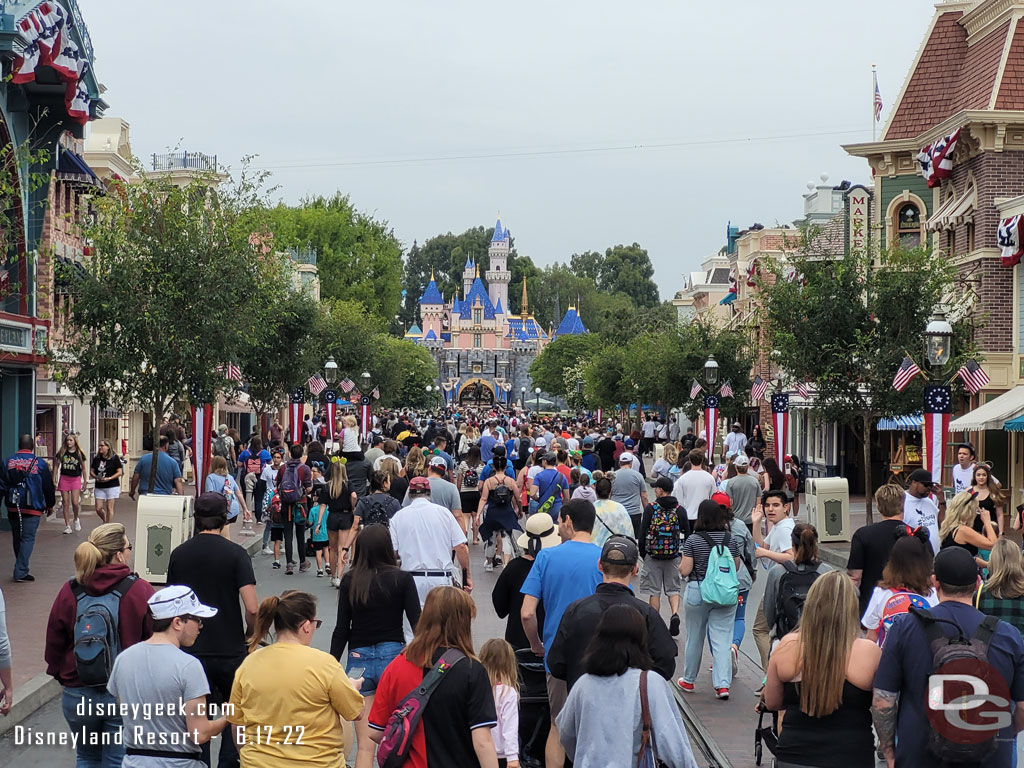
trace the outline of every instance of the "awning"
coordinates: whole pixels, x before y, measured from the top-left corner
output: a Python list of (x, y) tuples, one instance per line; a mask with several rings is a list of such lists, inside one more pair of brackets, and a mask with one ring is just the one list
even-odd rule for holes
[(1004, 430), (1010, 432), (1024, 432), (1024, 415), (1022, 415), (1010, 420), (1005, 423)]
[(922, 418), (921, 414), (913, 414), (915, 415), (901, 416), (890, 418), (884, 418), (879, 420), (876, 427), (879, 431), (920, 431), (922, 428)]
[(1024, 413), (1024, 386), (1018, 386), (962, 416), (951, 421), (949, 428), (949, 432), (970, 432), (1003, 429), (1006, 422)]
[(960, 198), (949, 198), (927, 222), (928, 229), (932, 231), (951, 229), (959, 225), (972, 221), (977, 199), (976, 187), (972, 184), (967, 192)]
[(56, 172), (64, 178), (83, 182), (98, 187), (103, 186), (99, 179), (83, 158), (73, 151), (61, 148), (58, 155)]

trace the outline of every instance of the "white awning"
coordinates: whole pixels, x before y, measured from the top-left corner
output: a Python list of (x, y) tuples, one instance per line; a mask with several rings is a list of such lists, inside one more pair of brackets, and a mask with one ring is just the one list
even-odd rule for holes
[(951, 421), (949, 427), (949, 432), (972, 432), (988, 430), (999, 430), (1003, 429), (1005, 422), (1024, 413), (1024, 386), (1017, 386), (962, 416)]
[(962, 224), (972, 221), (977, 199), (976, 187), (972, 184), (967, 192), (961, 198), (949, 198), (927, 222), (928, 229), (932, 231), (950, 229)]

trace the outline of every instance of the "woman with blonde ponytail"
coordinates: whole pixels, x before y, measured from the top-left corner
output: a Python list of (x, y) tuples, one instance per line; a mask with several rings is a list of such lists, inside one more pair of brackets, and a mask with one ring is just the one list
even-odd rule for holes
[(106, 707), (116, 705), (116, 700), (106, 689), (104, 675), (103, 666), (88, 670), (88, 680), (82, 680), (74, 648), (76, 618), (89, 608), (103, 606), (116, 618), (118, 643), (106, 651), (108, 658), (104, 671), (108, 676), (115, 656), (126, 648), (148, 638), (152, 633), (147, 601), (154, 591), (150, 584), (132, 573), (130, 565), (132, 546), (121, 523), (105, 523), (96, 527), (76, 549), (74, 555), (75, 578), (63, 585), (52, 606), (47, 627), (44, 654), (48, 673), (60, 683), (63, 689), (62, 707), (66, 721), (78, 738), (78, 764), (100, 765), (117, 765), (124, 756), (124, 746), (110, 737), (122, 726), (120, 716), (99, 718), (88, 714), (97, 706)]
[[(343, 729), (339, 718), (350, 721), (360, 716), (364, 701), (358, 690), (359, 681), (351, 682), (334, 656), (311, 647), (313, 636), (322, 623), (317, 616), (317, 600), (312, 594), (290, 589), (279, 596), (266, 597), (260, 604), (250, 644), (250, 653), (236, 672), (230, 698), (233, 711), (228, 716), (229, 722), (242, 727), (245, 738), (240, 751), (242, 767), (272, 765), (283, 768), (324, 764), (324, 755), (338, 756), (331, 765), (341, 766), (345, 764)], [(276, 637), (273, 643), (259, 647), (272, 628)]]

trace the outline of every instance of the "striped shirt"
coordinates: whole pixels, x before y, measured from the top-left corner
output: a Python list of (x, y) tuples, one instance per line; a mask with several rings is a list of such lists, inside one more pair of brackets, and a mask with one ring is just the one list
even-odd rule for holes
[[(702, 581), (705, 577), (710, 555), (710, 548), (704, 537), (697, 532), (687, 537), (684, 543), (682, 552), (683, 556), (691, 557), (694, 561), (694, 567), (689, 576), (689, 581)], [(733, 557), (737, 558), (741, 557), (741, 542), (735, 537), (730, 535), (728, 547)], [(726, 531), (706, 531), (702, 534), (707, 536), (717, 545), (722, 543), (727, 533)]]

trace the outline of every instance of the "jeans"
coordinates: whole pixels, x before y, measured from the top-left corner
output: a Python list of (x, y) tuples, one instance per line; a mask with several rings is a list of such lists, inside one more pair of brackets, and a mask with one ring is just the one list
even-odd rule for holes
[[(101, 704), (108, 707), (116, 703), (116, 699), (103, 688), (75, 687), (64, 687), (62, 697), (62, 710), (69, 727), (78, 737), (76, 768), (120, 768), (125, 754), (123, 745), (114, 743), (114, 738), (123, 725), (120, 716), (104, 717), (88, 714), (89, 704)], [(80, 704), (87, 713), (83, 715), (77, 714)]]
[(303, 564), (306, 560), (305, 531), (305, 526), (300, 522), (296, 520), (292, 520), (284, 523), (284, 537), (286, 560), (287, 563), (294, 563), (293, 554), (293, 536), (298, 549), (299, 562)]
[[(738, 595), (738, 600), (733, 627), (733, 635), (732, 644), (739, 648), (741, 644), (745, 631), (745, 610), (746, 602), (749, 591), (740, 591)], [(710, 631), (708, 633), (708, 641), (709, 649), (713, 650), (711, 646)]]
[(685, 591), (685, 619), (686, 637), (684, 659), (683, 680), (688, 683), (694, 683), (699, 672), (702, 656), (705, 633), (710, 639), (714, 664), (712, 674), (714, 688), (730, 688), (732, 675), (731, 644), (736, 606), (718, 607), (704, 603), (701, 597), (699, 582), (689, 581)]
[(363, 696), (374, 694), (384, 670), (403, 650), (405, 644), (398, 642), (383, 642), (368, 646), (349, 649), (346, 670), (350, 671), (358, 667), (364, 667), (363, 681), (360, 691)]
[(16, 509), (8, 508), (8, 517), (12, 532), (12, 542), (15, 559), (14, 570), (14, 578), (19, 579), (29, 574), (29, 561), (33, 551), (37, 531), (41, 518), (41, 513), (31, 514), (20, 512)]
[(264, 524), (263, 539), (263, 548), (266, 549), (270, 547), (271, 527), (269, 516)]

